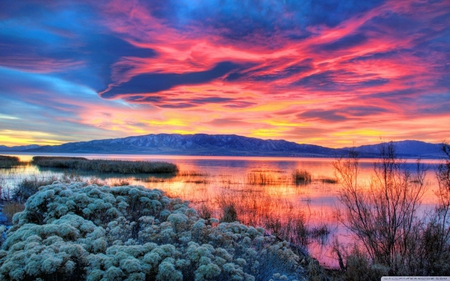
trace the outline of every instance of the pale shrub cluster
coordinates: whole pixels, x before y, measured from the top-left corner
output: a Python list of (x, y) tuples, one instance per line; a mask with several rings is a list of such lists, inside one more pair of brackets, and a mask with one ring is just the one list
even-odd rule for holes
[(14, 225), (8, 232), (8, 236), (0, 251), (0, 280), (174, 280), (302, 280), (306, 278), (306, 271), (302, 266), (305, 262), (306, 257), (294, 254), (287, 242), (275, 241), (275, 237), (266, 235), (263, 229), (245, 226), (239, 223), (219, 223), (214, 219), (202, 220), (188, 204), (178, 199), (168, 199), (160, 190), (151, 190), (136, 186), (114, 187), (85, 186), (81, 183), (66, 184), (56, 183), (43, 187), (27, 201), (25, 210), (15, 215), (13, 221)]

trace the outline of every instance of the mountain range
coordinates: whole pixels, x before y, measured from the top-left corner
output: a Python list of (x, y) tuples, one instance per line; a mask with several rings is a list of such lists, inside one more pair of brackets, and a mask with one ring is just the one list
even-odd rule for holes
[[(351, 148), (330, 148), (308, 144), (300, 144), (283, 140), (266, 140), (233, 135), (219, 135), (197, 134), (190, 135), (170, 134), (150, 134), (146, 135), (121, 138), (68, 143), (54, 146), (45, 146), (33, 145), (9, 147), (0, 145), (0, 151), (7, 152), (36, 153), (89, 153), (112, 154), (143, 154), (166, 155), (203, 155), (226, 156), (280, 156), (303, 157), (336, 157), (348, 155), (349, 150), (356, 150), (361, 157), (376, 157), (379, 153), (381, 144), (367, 145)], [(411, 140), (394, 142), (398, 155), (407, 158), (438, 158), (443, 157), (442, 144), (434, 144)]]

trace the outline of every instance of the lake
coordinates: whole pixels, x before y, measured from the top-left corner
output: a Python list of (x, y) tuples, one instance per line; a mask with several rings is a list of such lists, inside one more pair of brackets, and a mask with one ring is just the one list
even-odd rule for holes
[[(192, 206), (203, 214), (208, 214), (219, 219), (223, 214), (223, 208), (233, 205), (240, 221), (245, 224), (264, 227), (269, 231), (284, 237), (288, 235), (295, 242), (300, 242), (306, 245), (311, 255), (327, 266), (337, 266), (337, 260), (330, 250), (330, 245), (335, 239), (344, 244), (352, 242), (352, 236), (339, 223), (337, 212), (341, 207), (338, 198), (340, 184), (332, 182), (335, 178), (332, 158), (233, 157), (201, 156), (114, 155), (95, 154), (70, 154), (74, 156), (85, 157), (89, 159), (105, 159), (151, 161), (165, 161), (178, 165), (180, 171), (178, 175), (170, 177), (139, 175), (130, 176), (83, 174), (82, 178), (93, 183), (112, 185), (129, 184), (161, 189), (172, 197), (177, 197), (190, 201)], [(63, 176), (62, 172), (48, 169), (43, 170), (31, 165), (8, 170), (0, 169), (0, 185), (6, 189), (13, 189), (15, 184), (25, 178)], [(423, 199), (422, 210), (431, 209), (436, 201), (434, 194), (437, 185), (434, 170), (439, 160), (421, 160), (428, 167), (426, 183), (427, 191)], [(368, 184), (372, 176), (374, 159), (360, 159), (360, 183)], [(312, 180), (307, 184), (296, 184), (292, 177), (295, 170), (310, 172)], [(38, 155), (13, 154), (23, 161), (31, 161), (32, 157)], [(415, 160), (407, 160), (407, 166), (413, 170), (415, 165)], [(308, 238), (297, 233), (307, 229)], [(45, 154), (49, 156), (68, 156), (60, 154)]]

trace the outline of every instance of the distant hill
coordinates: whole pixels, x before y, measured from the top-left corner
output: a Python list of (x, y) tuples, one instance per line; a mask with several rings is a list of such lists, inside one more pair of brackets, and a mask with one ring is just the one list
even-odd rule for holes
[[(147, 135), (121, 138), (68, 143), (56, 146), (40, 146), (34, 145), (28, 146), (10, 147), (0, 146), (0, 151), (10, 152), (45, 153), (93, 153), (116, 154), (144, 154), (177, 155), (203, 155), (226, 156), (286, 156), (309, 157), (334, 157), (347, 155), (350, 148), (335, 149), (309, 144), (299, 144), (282, 140), (265, 140), (234, 135), (219, 135), (197, 134), (190, 135), (170, 134), (151, 134)], [(426, 158), (435, 158), (442, 157), (441, 144), (433, 144), (417, 141), (401, 141), (395, 143), (399, 156), (415, 158), (419, 157)], [(381, 144), (356, 147), (352, 149), (358, 151), (361, 157), (377, 157)]]
[(13, 152), (18, 151), (16, 152), (26, 151), (30, 149), (40, 148), (42, 146), (37, 145), (33, 145), (19, 146), (10, 147), (2, 145), (0, 145), (0, 151), (7, 152)]
[[(433, 144), (420, 141), (410, 140), (404, 140), (406, 141), (393, 142), (395, 146), (396, 152), (399, 156), (406, 158), (415, 158), (419, 157), (424, 158), (439, 158), (444, 156), (442, 149), (442, 144)], [(367, 145), (356, 147), (354, 150), (365, 157), (378, 157), (382, 144), (377, 144), (375, 145)], [(343, 149), (349, 149), (348, 147)]]

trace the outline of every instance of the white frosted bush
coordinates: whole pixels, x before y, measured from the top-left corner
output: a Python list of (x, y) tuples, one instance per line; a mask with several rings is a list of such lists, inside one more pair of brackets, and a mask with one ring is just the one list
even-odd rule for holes
[(165, 209), (160, 212), (160, 217), (161, 221), (163, 221), (168, 220), (166, 219), (170, 216), (171, 212), (169, 210)]
[(223, 270), (231, 276), (231, 280), (244, 280), (245, 275), (242, 269), (239, 265), (232, 263), (227, 263), (223, 266)]
[(183, 280), (183, 276), (181, 272), (176, 269), (174, 263), (174, 259), (172, 258), (166, 258), (158, 267), (158, 273), (156, 277), (156, 280), (162, 280), (160, 281), (169, 280), (177, 281), (179, 280)]
[(124, 279), (127, 281), (145, 281), (145, 274), (143, 273), (133, 273), (129, 275), (128, 278)]
[(48, 253), (50, 254), (46, 255), (44, 261), (43, 261), (41, 266), (43, 274), (44, 273), (49, 274), (54, 272), (60, 267), (63, 262), (63, 259), (54, 253)]
[(186, 226), (187, 224), (188, 218), (186, 215), (179, 213), (174, 213), (170, 215), (169, 216), (167, 219), (172, 225), (173, 229), (175, 232), (179, 232), (183, 230)]
[(215, 264), (211, 263), (207, 263), (209, 264), (201, 264), (195, 272), (195, 280), (198, 281), (208, 280), (212, 280), (221, 273), (221, 271), (220, 267)]
[(131, 257), (127, 257), (129, 258), (123, 259), (120, 262), (120, 268), (125, 272), (129, 273), (138, 272), (142, 271), (142, 269), (140, 261), (135, 258)]
[(98, 269), (91, 271), (87, 276), (86, 280), (89, 281), (100, 281), (103, 277), (103, 271)]
[(121, 269), (114, 266), (111, 266), (110, 268), (109, 266), (104, 275), (104, 277), (108, 280), (113, 280), (111, 281), (118, 280), (123, 280), (123, 278), (125, 275)]
[(15, 216), (14, 224), (8, 232), (8, 237), (1, 246), (0, 255), (0, 280), (37, 280), (41, 279), (66, 280), (269, 280), (276, 273), (280, 273), (280, 280), (304, 279), (305, 271), (299, 264), (299, 258), (289, 248), (289, 243), (277, 242), (273, 236), (265, 236), (262, 228), (247, 227), (239, 223), (219, 223), (214, 219), (205, 220), (199, 218), (196, 211), (188, 206), (188, 202), (177, 199), (169, 199), (159, 190), (151, 190), (136, 186), (116, 187), (100, 187), (93, 185), (55, 183), (43, 187), (27, 201), (25, 210)]

